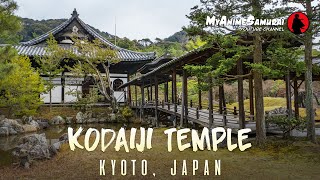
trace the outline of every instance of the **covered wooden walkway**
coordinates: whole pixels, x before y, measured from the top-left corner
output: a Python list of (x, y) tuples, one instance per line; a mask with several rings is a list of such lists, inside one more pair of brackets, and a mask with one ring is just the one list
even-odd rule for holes
[[(185, 115), (186, 122), (195, 126), (200, 125), (204, 127), (221, 127), (230, 128), (236, 133), (238, 129), (240, 129), (238, 112), (230, 109), (225, 109), (225, 113), (221, 114), (218, 111), (215, 107), (212, 113), (212, 124), (210, 124), (209, 117), (209, 113), (210, 113), (208, 109), (201, 109), (192, 107), (188, 107), (188, 112), (186, 116)], [(137, 105), (133, 103), (130, 105), (134, 109), (151, 109), (155, 110), (156, 109), (160, 112), (165, 113), (171, 116), (170, 120), (173, 121), (173, 124), (177, 124), (176, 120), (179, 119), (181, 120), (182, 105), (177, 105), (170, 103), (166, 103), (162, 102), (156, 107), (154, 102), (149, 102), (142, 106), (139, 104)], [(247, 117), (248, 118), (245, 122), (245, 127), (251, 129), (254, 134), (255, 128), (255, 122), (249, 119), (253, 118)], [(181, 121), (180, 124), (184, 124)]]
[[(256, 124), (254, 120), (254, 90), (252, 74), (250, 72), (251, 70), (244, 66), (244, 62), (253, 62), (250, 58), (244, 59), (240, 59), (237, 64), (229, 73), (234, 77), (238, 77), (232, 80), (237, 81), (238, 87), (237, 91), (238, 101), (238, 109), (227, 109), (223, 85), (219, 86), (218, 100), (218, 105), (213, 105), (213, 89), (212, 80), (208, 81), (209, 86), (207, 93), (208, 104), (204, 105), (202, 101), (202, 93), (199, 89), (197, 102), (193, 102), (188, 99), (188, 89), (187, 87), (189, 74), (184, 68), (185, 65), (202, 65), (217, 51), (213, 48), (200, 49), (200, 48), (190, 52), (180, 57), (169, 60), (166, 57), (166, 62), (157, 61), (158, 64), (153, 65), (154, 68), (150, 69), (145, 73), (143, 73), (127, 83), (120, 86), (120, 88), (129, 87), (128, 96), (128, 105), (139, 111), (140, 117), (145, 118), (145, 110), (152, 109), (156, 120), (156, 126), (159, 126), (159, 117), (160, 113), (165, 113), (171, 116), (170, 119), (177, 126), (183, 127), (189, 124), (195, 125), (200, 125), (211, 128), (218, 126), (227, 128), (231, 128), (235, 132), (239, 129), (250, 128), (254, 134), (256, 130)], [(298, 77), (293, 73), (288, 73), (283, 79), (286, 83), (287, 115), (290, 117), (294, 116), (299, 117), (298, 94), (298, 90), (303, 81), (304, 77)], [(248, 80), (249, 88), (249, 107), (247, 112), (244, 108), (244, 87), (243, 83), (245, 79)], [(180, 98), (178, 98), (177, 91), (177, 75), (180, 75), (182, 84), (182, 93)], [(160, 103), (159, 94), (159, 84), (164, 84), (163, 100)], [(280, 132), (274, 127), (266, 127), (267, 132), (274, 133)], [(294, 95), (294, 112), (292, 109), (292, 104), (291, 100), (292, 94)], [(130, 86), (134, 86), (134, 99), (132, 96)], [(169, 97), (169, 82), (171, 82), (171, 97)], [(138, 86), (140, 89), (138, 97)], [(317, 79), (319, 77), (313, 77)], [(293, 88), (293, 94), (291, 91)]]

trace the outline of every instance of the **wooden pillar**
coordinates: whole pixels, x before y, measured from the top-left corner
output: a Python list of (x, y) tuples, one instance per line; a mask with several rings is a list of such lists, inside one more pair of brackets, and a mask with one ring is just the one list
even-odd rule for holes
[(208, 104), (209, 108), (209, 119), (208, 117), (209, 123), (209, 129), (212, 129), (213, 127), (213, 97), (212, 84), (212, 80), (210, 77), (209, 81), (209, 85), (208, 96), (209, 106)]
[(298, 88), (299, 90), (297, 79), (296, 77), (294, 80), (294, 104), (295, 114), (295, 118), (299, 118), (300, 114), (299, 116), (299, 101), (298, 92), (299, 94)]
[(182, 83), (182, 103), (181, 112), (180, 125), (182, 128), (184, 121), (187, 121), (188, 108), (187, 91), (187, 74), (186, 70), (183, 70)]
[(253, 75), (249, 76), (249, 94), (250, 110), (250, 115), (253, 121), (254, 115), (254, 94), (253, 87), (254, 89), (253, 84), (253, 80), (252, 76)]
[(175, 105), (177, 102), (177, 91), (176, 76), (176, 70), (174, 67), (172, 74), (172, 101)]
[[(128, 96), (127, 103), (129, 105), (131, 105), (131, 97), (132, 99), (131, 94), (131, 86), (130, 85), (126, 88), (128, 88), (127, 93), (128, 93), (127, 98)], [(127, 74), (127, 82), (130, 82), (130, 76), (131, 75)]]
[[(202, 96), (201, 95), (202, 93), (200, 89), (198, 91), (198, 105), (199, 103), (198, 107), (201, 111), (202, 108)], [(200, 83), (198, 78), (198, 80), (198, 86)]]
[[(150, 85), (150, 101), (153, 101), (153, 87), (154, 86)], [(150, 84), (152, 84), (151, 80), (150, 79)]]
[[(147, 97), (148, 103), (150, 100), (150, 94), (149, 87), (147, 87)], [(151, 86), (150, 85), (150, 87), (151, 87)]]
[(287, 104), (288, 118), (292, 118), (292, 108), (291, 93), (291, 82), (290, 73), (288, 73), (285, 78), (287, 79), (285, 79), (286, 87), (286, 98)]
[[(245, 127), (245, 115), (244, 106), (243, 83), (243, 77), (239, 77), (238, 80), (238, 94), (239, 112), (239, 127), (240, 129), (244, 129)], [(237, 65), (237, 74), (239, 75), (243, 75), (243, 63), (241, 59), (239, 59)]]
[[(61, 86), (62, 86), (61, 91), (62, 95), (61, 93), (61, 102), (64, 103), (65, 101), (65, 74), (66, 73), (62, 72), (61, 81)], [(51, 89), (50, 92), (52, 94), (52, 91)], [(52, 96), (51, 94), (51, 99), (52, 97)]]
[(136, 107), (138, 104), (138, 96), (137, 89), (137, 85), (135, 85), (135, 97)]
[(185, 102), (184, 100), (185, 106), (185, 123), (188, 124), (188, 113), (189, 115), (188, 106), (188, 87), (187, 89), (188, 85), (188, 82), (187, 77), (188, 79), (188, 74), (186, 70), (183, 71), (184, 75), (183, 78), (185, 86), (184, 91), (185, 91), (184, 94)]
[(225, 97), (224, 86), (222, 89), (222, 100), (223, 110), (225, 110), (226, 106), (226, 101)]
[(144, 82), (142, 82), (141, 89), (141, 99), (140, 112), (140, 116), (143, 120), (144, 118), (144, 109), (145, 101), (144, 86)]
[(177, 93), (176, 78), (176, 68), (174, 67), (172, 74), (172, 100), (174, 112), (174, 123), (173, 123), (176, 128), (177, 125), (177, 114), (176, 116), (177, 110)]
[(169, 101), (168, 90), (168, 82), (165, 82), (164, 85), (164, 101), (167, 102)]
[(223, 84), (219, 86), (219, 113), (222, 114), (223, 114), (224, 106), (223, 107), (224, 102), (223, 104), (224, 98), (224, 88)]
[(155, 81), (155, 115), (156, 123), (156, 127), (159, 127), (158, 110), (158, 100), (159, 102), (158, 95), (159, 95), (158, 92), (158, 79), (156, 75), (154, 79)]

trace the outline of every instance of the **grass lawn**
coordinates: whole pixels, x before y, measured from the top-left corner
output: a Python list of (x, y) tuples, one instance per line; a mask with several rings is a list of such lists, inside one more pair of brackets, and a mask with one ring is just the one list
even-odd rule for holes
[[(286, 107), (286, 99), (281, 97), (264, 97), (264, 101), (265, 111), (269, 111), (282, 107)], [(244, 109), (247, 111), (249, 111), (250, 107), (250, 103), (248, 98), (247, 100), (244, 101)], [(306, 115), (305, 108), (299, 108), (299, 112), (301, 117), (305, 117)], [(315, 119), (315, 120), (320, 121), (320, 108), (317, 108)], [(237, 103), (229, 104), (226, 106), (229, 108), (237, 107), (238, 110), (238, 103), (236, 102)], [(294, 110), (294, 102), (292, 102), (292, 106)], [(314, 108), (316, 108), (315, 106)], [(249, 113), (248, 114), (249, 116)]]
[[(0, 179), (31, 179), (35, 178), (40, 179), (110, 179), (177, 179), (259, 179), (320, 179), (320, 145), (315, 145), (301, 139), (295, 140), (284, 140), (272, 137), (268, 138), (268, 145), (262, 149), (258, 148), (253, 144), (253, 147), (243, 152), (236, 150), (230, 153), (226, 148), (220, 149), (216, 152), (206, 150), (202, 151), (194, 152), (190, 149), (180, 152), (177, 150), (176, 141), (173, 142), (173, 150), (171, 153), (167, 152), (167, 136), (163, 133), (164, 129), (155, 129), (152, 141), (152, 149), (141, 153), (133, 149), (128, 153), (124, 152), (123, 147), (118, 153), (114, 150), (113, 146), (108, 148), (104, 154), (99, 148), (92, 152), (77, 149), (73, 152), (69, 149), (69, 145), (65, 144), (59, 154), (51, 160), (37, 162), (28, 170), (10, 167), (0, 168)], [(178, 172), (180, 175), (174, 176), (169, 175), (174, 159), (180, 162), (185, 159), (190, 162), (187, 166), (188, 170), (188, 175), (192, 175), (192, 159), (199, 160), (199, 169), (196, 176), (181, 176), (181, 172), (182, 165), (178, 164)], [(111, 169), (110, 162), (111, 158), (119, 161), (125, 158), (128, 162), (128, 175), (124, 177), (120, 175), (120, 168), (118, 161), (116, 167), (116, 175), (111, 177), (110, 173)], [(206, 159), (214, 165), (214, 160), (221, 159), (221, 176), (214, 176), (214, 172), (213, 165), (210, 168), (210, 176), (203, 176), (203, 164)], [(140, 163), (144, 158), (148, 161), (148, 176), (141, 176)], [(106, 159), (106, 172), (107, 176), (99, 176), (99, 159)], [(136, 176), (131, 176), (131, 160), (137, 160), (136, 172)], [(157, 176), (152, 176), (154, 172)]]

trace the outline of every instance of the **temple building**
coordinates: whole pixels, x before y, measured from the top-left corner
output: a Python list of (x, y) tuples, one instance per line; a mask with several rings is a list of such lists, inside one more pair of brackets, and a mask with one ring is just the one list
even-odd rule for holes
[[(26, 55), (32, 60), (36, 56), (43, 56), (46, 52), (46, 42), (51, 33), (61, 47), (67, 48), (71, 48), (73, 45), (72, 37), (76, 34), (80, 38), (86, 38), (90, 41), (98, 39), (108, 47), (116, 51), (116, 53), (121, 62), (110, 65), (110, 77), (112, 89), (114, 89), (114, 96), (118, 102), (125, 102), (127, 97), (126, 93), (128, 88), (118, 89), (119, 86), (129, 81), (129, 77), (146, 64), (154, 60), (156, 56), (154, 52), (137, 52), (118, 47), (109, 41), (80, 19), (79, 15), (75, 9), (72, 14), (71, 18), (45, 34), (26, 42), (22, 42), (18, 45), (14, 46), (20, 55)], [(51, 90), (52, 98), (52, 103), (58, 104), (75, 102), (78, 98), (67, 93), (75, 90), (80, 91), (84, 94), (88, 92), (93, 85), (93, 83), (83, 78), (75, 78), (69, 73), (66, 70), (61, 78), (54, 79), (55, 88)], [(45, 103), (50, 103), (49, 93), (41, 95)]]

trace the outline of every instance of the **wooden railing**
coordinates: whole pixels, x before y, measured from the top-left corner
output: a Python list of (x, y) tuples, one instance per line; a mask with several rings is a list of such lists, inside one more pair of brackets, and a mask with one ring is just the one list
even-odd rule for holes
[[(232, 108), (223, 107), (222, 112), (222, 114), (218, 113), (220, 109), (216, 106), (213, 107), (212, 119), (215, 121), (223, 122), (222, 123), (225, 127), (229, 123), (236, 123), (238, 124), (239, 122), (230, 122), (227, 120), (232, 119), (239, 119), (239, 111), (236, 107)], [(197, 103), (195, 103), (191, 100), (188, 104), (189, 105), (187, 113), (187, 118), (192, 118), (198, 120), (209, 119), (209, 112), (204, 110), (204, 109), (208, 109), (206, 105), (207, 104), (203, 104), (201, 109)], [(163, 100), (157, 105), (163, 109), (177, 113), (178, 108), (179, 104), (174, 104)], [(155, 107), (155, 101), (146, 101), (143, 107)], [(131, 104), (134, 107), (141, 107), (141, 101), (137, 101), (139, 102), (137, 103), (133, 101)], [(254, 119), (250, 116), (246, 116), (247, 119), (252, 120)], [(250, 113), (247, 110), (246, 113)], [(172, 109), (172, 107), (176, 107)]]

